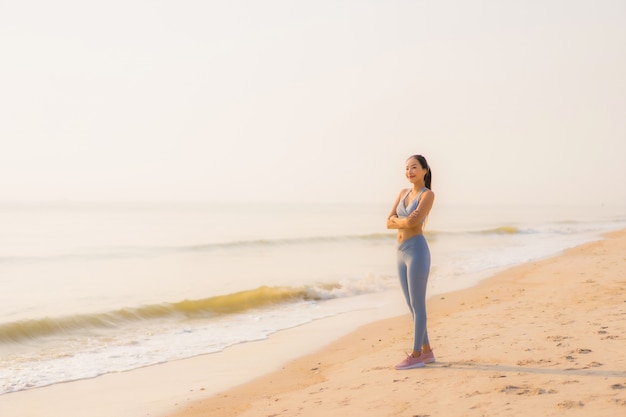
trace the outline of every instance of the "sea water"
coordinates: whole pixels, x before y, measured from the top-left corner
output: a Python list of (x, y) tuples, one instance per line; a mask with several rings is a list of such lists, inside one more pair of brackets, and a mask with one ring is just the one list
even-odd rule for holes
[[(63, 203), (0, 203), (0, 394), (101, 375), (224, 350), (233, 345), (264, 339), (278, 331), (354, 311), (388, 308), (391, 298), (384, 295), (399, 292), (395, 261), (395, 234), (384, 227), (389, 207), (373, 204)], [(626, 228), (626, 207), (469, 207), (436, 205), (427, 221), (426, 234), (432, 256), (429, 296), (470, 286), (503, 268), (556, 254), (565, 249), (600, 238), (601, 233)]]

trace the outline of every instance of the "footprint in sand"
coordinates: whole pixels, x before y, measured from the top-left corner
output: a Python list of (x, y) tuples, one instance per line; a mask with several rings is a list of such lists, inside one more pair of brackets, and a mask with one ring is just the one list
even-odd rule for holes
[(562, 336), (558, 335), (556, 336), (548, 336), (547, 339), (553, 341), (559, 342), (570, 338), (566, 336)]
[(542, 388), (534, 388), (527, 385), (520, 386), (508, 385), (501, 389), (500, 388), (500, 392), (508, 394), (524, 395), (527, 396), (534, 395), (553, 394), (558, 392), (552, 389), (547, 390)]
[(475, 392), (471, 393), (467, 393), (466, 392), (465, 397), (468, 398), (478, 395), (481, 395), (488, 394), (488, 392), (473, 391)]
[(546, 359), (534, 360), (530, 359), (532, 360), (521, 360), (517, 362), (518, 367), (519, 366), (530, 365), (545, 365), (553, 363), (551, 362), (553, 361)]
[(556, 405), (560, 408), (568, 409), (577, 408), (583, 407), (585, 405), (580, 401), (572, 401), (569, 400), (561, 402)]
[(603, 364), (598, 362), (594, 362), (596, 361), (590, 363), (584, 367), (583, 368), (583, 369), (587, 369), (597, 367), (603, 366)]

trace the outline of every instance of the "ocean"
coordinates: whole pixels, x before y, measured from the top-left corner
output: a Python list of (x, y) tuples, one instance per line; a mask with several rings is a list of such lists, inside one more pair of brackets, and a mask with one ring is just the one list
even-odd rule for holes
[[(396, 308), (399, 290), (395, 268), (395, 233), (384, 228), (390, 205), (352, 204), (64, 203), (0, 203), (0, 395), (207, 354), (217, 354), (233, 345), (265, 339), (279, 331), (352, 312)], [(599, 207), (435, 206), (425, 228), (433, 259), (428, 296), (468, 287), (506, 267), (554, 255), (568, 248), (600, 238), (603, 233), (626, 228), (626, 207)]]

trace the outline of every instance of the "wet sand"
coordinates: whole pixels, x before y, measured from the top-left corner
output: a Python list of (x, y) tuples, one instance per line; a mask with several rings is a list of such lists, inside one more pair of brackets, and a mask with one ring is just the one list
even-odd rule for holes
[(526, 264), (504, 271), (472, 288), (435, 297), (428, 302), (429, 331), (437, 362), (420, 369), (398, 371), (392, 368), (410, 348), (412, 339), (410, 317), (406, 315), (369, 324), (344, 337), (318, 352), (290, 362), (279, 371), (202, 400), (180, 405), (179, 409), (167, 417), (232, 416), (248, 417), (357, 415), (361, 417), (400, 416), (611, 416), (626, 415), (626, 230), (607, 235), (606, 239), (571, 249), (556, 257)]

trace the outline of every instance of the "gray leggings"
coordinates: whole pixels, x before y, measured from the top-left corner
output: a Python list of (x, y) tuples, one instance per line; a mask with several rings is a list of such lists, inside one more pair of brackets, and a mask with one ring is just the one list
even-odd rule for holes
[(423, 344), (429, 343), (428, 335), (426, 326), (427, 318), (426, 313), (425, 298), (430, 266), (430, 253), (428, 245), (423, 235), (417, 235), (405, 241), (398, 245), (397, 255), (398, 261), (398, 272), (401, 286), (412, 315), (414, 324), (414, 351), (420, 351)]

